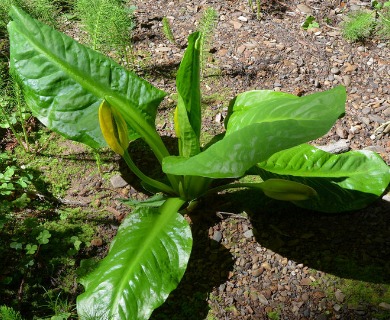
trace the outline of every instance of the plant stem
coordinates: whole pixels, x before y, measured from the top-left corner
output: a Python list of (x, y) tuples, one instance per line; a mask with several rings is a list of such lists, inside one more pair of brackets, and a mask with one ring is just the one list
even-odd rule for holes
[(210, 189), (201, 196), (205, 195), (222, 191), (229, 189), (240, 188), (250, 188), (261, 189), (260, 185), (262, 184), (260, 183), (233, 183), (229, 184), (223, 185)]
[(261, 0), (256, 0), (257, 11), (256, 16), (257, 16), (257, 20), (261, 20)]
[(102, 171), (101, 166), (102, 162), (101, 157), (99, 153), (96, 149), (92, 148), (91, 148), (94, 155), (95, 159), (99, 174), (102, 175)]
[(174, 198), (168, 198), (160, 208), (159, 210), (162, 215), (166, 214), (170, 214), (179, 212), (180, 209), (186, 202), (187, 201), (180, 198), (176, 197)]
[(253, 0), (248, 0), (248, 4), (251, 10), (253, 10)]
[(30, 151), (28, 139), (23, 117), (22, 110), (22, 104), (21, 93), (19, 85), (15, 80), (13, 80), (14, 84), (14, 91), (16, 100), (17, 108), (23, 133), (26, 146), (26, 151), (28, 152)]
[(28, 150), (24, 144), (22, 142), (19, 135), (15, 129), (15, 128), (11, 122), (5, 110), (4, 110), (2, 105), (0, 103), (0, 109), (9, 126), (9, 127), (14, 135), (19, 144), (23, 147), (26, 152), (28, 152)]
[[(131, 117), (128, 112), (129, 106), (121, 100), (114, 97), (107, 96), (106, 99), (122, 116), (125, 120), (144, 140), (150, 147), (160, 163), (161, 164), (164, 157), (170, 156), (170, 154), (162, 140), (155, 129), (147, 122), (142, 114), (135, 108), (131, 108)], [(180, 177), (174, 175), (166, 174), (174, 190), (178, 193)]]
[(149, 185), (167, 194), (175, 195), (176, 194), (174, 190), (169, 186), (161, 182), (151, 178), (145, 175), (135, 164), (132, 160), (128, 151), (126, 149), (123, 155), (123, 156), (123, 157), (126, 163), (134, 174), (144, 182)]

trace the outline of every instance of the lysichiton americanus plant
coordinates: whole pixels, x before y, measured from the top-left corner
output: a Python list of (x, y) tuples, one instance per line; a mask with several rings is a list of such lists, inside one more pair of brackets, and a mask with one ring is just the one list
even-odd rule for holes
[[(192, 246), (192, 237), (190, 227), (179, 211), (210, 193), (232, 188), (252, 188), (274, 199), (291, 201), (299, 206), (319, 211), (334, 212), (353, 210), (365, 207), (383, 193), (390, 181), (390, 169), (377, 154), (367, 151), (353, 151), (338, 155), (329, 154), (306, 143), (327, 133), (338, 118), (344, 114), (346, 93), (343, 87), (302, 97), (266, 90), (258, 90), (242, 93), (231, 101), (225, 123), (226, 133), (211, 141), (205, 149), (200, 145), (201, 115), (199, 75), (199, 47), (201, 36), (198, 32), (189, 36), (188, 45), (177, 74), (178, 101), (174, 117), (179, 149), (179, 155), (170, 155), (155, 127), (155, 118), (158, 106), (166, 94), (125, 69), (110, 59), (78, 43), (71, 38), (31, 18), (21, 10), (14, 7), (11, 11), (12, 20), (9, 24), (11, 67), (23, 87), (26, 100), (35, 116), (48, 127), (70, 139), (82, 142), (94, 148), (109, 146), (114, 151), (122, 156), (130, 168), (148, 189), (160, 194), (159, 200), (133, 210), (122, 223), (107, 255), (91, 273), (80, 280), (86, 290), (77, 298), (77, 308), (80, 318), (117, 319), (148, 319), (155, 308), (162, 304), (172, 290), (176, 288), (186, 269)], [(166, 179), (160, 181), (148, 176), (135, 165), (128, 150), (129, 142), (142, 138), (152, 150), (166, 175)], [(237, 180), (247, 174), (258, 174), (264, 182), (244, 183), (212, 184), (214, 180), (229, 178)]]

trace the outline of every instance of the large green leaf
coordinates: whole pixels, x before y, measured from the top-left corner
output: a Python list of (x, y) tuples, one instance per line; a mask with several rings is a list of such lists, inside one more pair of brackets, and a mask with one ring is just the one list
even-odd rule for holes
[(188, 40), (188, 45), (179, 68), (176, 81), (178, 95), (177, 114), (175, 126), (178, 134), (180, 155), (186, 157), (190, 157), (199, 153), (200, 151), (200, 142), (199, 142), (201, 126), (200, 82), (200, 69), (199, 54), (200, 56), (199, 44), (201, 36), (199, 32), (191, 34)]
[(160, 209), (154, 208), (138, 208), (123, 221), (111, 246), (108, 256), (102, 260), (96, 269), (81, 280), (87, 291), (77, 298), (77, 309), (81, 319), (129, 319), (148, 319), (154, 309), (163, 303), (171, 291), (176, 288), (186, 269), (192, 246), (192, 237), (190, 228), (187, 222), (177, 211), (184, 201), (177, 198), (169, 198)]
[(200, 176), (215, 178), (241, 177), (251, 167), (257, 163), (263, 161), (278, 151), (292, 147), (317, 138), (325, 134), (344, 111), (346, 96), (345, 88), (340, 86), (328, 91), (314, 94), (299, 98), (289, 94), (267, 91), (254, 91), (243, 93), (237, 97), (231, 109), (233, 110), (229, 118), (225, 137), (197, 155), (188, 159), (181, 157), (170, 157), (164, 158), (163, 165), (164, 172), (172, 174)]
[(304, 144), (293, 148), (276, 153), (265, 161), (257, 165), (258, 173), (263, 179), (278, 178), (287, 179), (305, 184), (316, 190), (318, 196), (304, 201), (294, 202), (299, 206), (325, 212), (336, 212), (361, 209), (376, 199), (384, 192), (390, 181), (390, 169), (382, 159), (375, 153), (368, 151), (352, 151), (338, 155), (328, 153), (307, 144)]
[(112, 60), (78, 43), (71, 38), (33, 19), (20, 9), (13, 7), (11, 13), (13, 20), (9, 25), (11, 67), (23, 85), (27, 102), (36, 117), (49, 128), (62, 134), (70, 139), (82, 142), (93, 147), (105, 146), (105, 142), (100, 131), (97, 111), (100, 103), (106, 96), (117, 103), (113, 105), (122, 113), (130, 112), (135, 121), (126, 121), (140, 135), (138, 126), (142, 128), (147, 127), (154, 128), (156, 109), (165, 94), (137, 76), (133, 73), (126, 70)]

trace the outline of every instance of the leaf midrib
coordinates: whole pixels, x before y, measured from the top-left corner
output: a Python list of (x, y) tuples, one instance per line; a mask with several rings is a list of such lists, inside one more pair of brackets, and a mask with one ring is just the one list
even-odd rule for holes
[[(44, 48), (39, 41), (37, 41), (33, 35), (29, 34), (27, 30), (23, 27), (22, 27), (14, 21), (10, 24), (19, 31), (19, 34), (24, 36), (27, 42), (33, 46), (35, 50), (45, 57), (58, 67), (77, 83), (81, 85), (84, 89), (90, 92), (97, 97), (103, 99), (105, 96), (112, 95), (118, 96), (118, 94), (108, 90), (98, 82), (94, 82), (90, 76), (86, 73), (82, 74), (76, 70), (73, 66)], [(67, 36), (62, 34), (58, 34), (62, 37), (68, 38)], [(84, 51), (85, 49), (83, 46), (82, 48)], [(87, 79), (88, 81), (84, 80)]]
[[(137, 251), (136, 255), (134, 257), (130, 257), (129, 266), (124, 276), (121, 279), (123, 280), (118, 284), (118, 288), (116, 291), (112, 305), (117, 306), (121, 298), (121, 294), (124, 290), (128, 283), (127, 279), (130, 279), (131, 275), (135, 273), (136, 269), (141, 265), (140, 261), (144, 258), (144, 253), (151, 249), (151, 244), (155, 241), (157, 237), (167, 226), (169, 222), (171, 222), (173, 216), (177, 214), (177, 211), (184, 202), (183, 200), (176, 198), (168, 199), (163, 206), (170, 202), (174, 201), (173, 206), (178, 199), (178, 209), (175, 205), (171, 210), (165, 210), (167, 211), (160, 210), (158, 219), (154, 220), (153, 228), (149, 232), (147, 237), (143, 241), (143, 245), (141, 249)], [(115, 315), (118, 309), (112, 310), (111, 316)]]

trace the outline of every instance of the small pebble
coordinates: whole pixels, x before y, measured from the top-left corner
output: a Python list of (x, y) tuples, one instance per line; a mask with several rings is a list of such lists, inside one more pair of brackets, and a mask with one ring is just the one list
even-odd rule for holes
[(344, 85), (347, 86), (349, 86), (351, 83), (351, 78), (347, 75), (346, 75), (342, 77)]
[(332, 74), (334, 74), (338, 75), (340, 73), (340, 69), (336, 67), (332, 67), (334, 68), (330, 68), (332, 69), (330, 70)]
[(252, 276), (257, 277), (261, 275), (264, 271), (264, 268), (260, 267), (260, 268), (253, 270), (252, 271)]
[(245, 234), (243, 234), (245, 238), (249, 238), (253, 237), (253, 230), (247, 230), (247, 231), (243, 233)]
[(345, 299), (345, 295), (339, 290), (336, 290), (335, 295), (337, 301), (341, 303), (343, 303)]
[(349, 129), (350, 133), (355, 134), (359, 133), (360, 131), (360, 129), (356, 126), (351, 126), (350, 131)]
[(269, 302), (265, 297), (263, 294), (258, 294), (258, 299), (260, 303), (264, 305), (268, 305), (269, 303)]
[(381, 302), (379, 305), (379, 307), (383, 309), (388, 310), (390, 311), (390, 304), (385, 302)]
[(215, 231), (213, 235), (213, 240), (217, 242), (220, 242), (222, 238), (222, 233), (219, 231)]
[(339, 304), (335, 304), (333, 307), (333, 309), (337, 312), (341, 310), (341, 306)]
[(249, 19), (243, 16), (240, 16), (239, 15), (238, 20), (245, 22), (249, 21), (247, 20)]
[(122, 188), (128, 185), (128, 184), (120, 175), (116, 175), (110, 178), (110, 182), (113, 188)]

